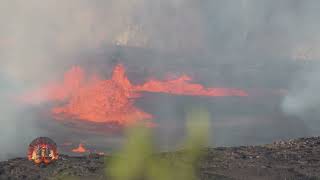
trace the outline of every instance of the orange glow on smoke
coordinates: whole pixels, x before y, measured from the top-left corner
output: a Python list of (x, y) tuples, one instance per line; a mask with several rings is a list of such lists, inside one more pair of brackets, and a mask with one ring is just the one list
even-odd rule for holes
[(22, 98), (22, 102), (23, 101), (27, 103), (43, 102), (50, 101), (63, 101), (68, 98), (73, 94), (78, 91), (81, 85), (84, 80), (84, 72), (80, 67), (76, 66), (72, 67), (69, 71), (64, 74), (64, 80), (62, 83), (58, 82), (52, 82), (40, 88), (29, 94), (25, 97)]
[(83, 153), (87, 152), (87, 151), (83, 144), (81, 142), (78, 147), (74, 149), (72, 149), (72, 152), (79, 153)]
[(24, 100), (28, 100), (41, 102), (45, 101), (62, 103), (62, 105), (54, 107), (52, 110), (55, 118), (60, 120), (69, 119), (74, 119), (99, 123), (114, 123), (122, 126), (126, 126), (139, 121), (145, 121), (147, 126), (156, 126), (152, 122), (144, 120), (152, 119), (153, 116), (134, 106), (135, 99), (140, 97), (142, 92), (167, 93), (177, 95), (200, 96), (247, 96), (246, 92), (242, 90), (229, 88), (207, 88), (199, 84), (191, 83), (192, 79), (185, 75), (178, 78), (166, 81), (154, 80), (150, 80), (140, 85), (132, 85), (128, 78), (124, 66), (120, 64), (114, 68), (111, 79), (105, 80), (96, 75), (94, 75), (88, 78), (82, 68), (75, 66), (64, 75), (64, 81), (61, 83), (52, 83), (32, 93)]

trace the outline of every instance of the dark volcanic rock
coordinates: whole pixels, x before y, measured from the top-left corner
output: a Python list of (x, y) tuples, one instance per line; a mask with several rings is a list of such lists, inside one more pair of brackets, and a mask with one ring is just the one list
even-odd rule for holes
[[(272, 144), (261, 146), (236, 147), (209, 149), (204, 150), (206, 154), (200, 162), (198, 167), (200, 179), (206, 180), (213, 179), (222, 179), (226, 180), (237, 179), (255, 180), (260, 179), (284, 179), (313, 180), (320, 179), (320, 138), (317, 137), (285, 141), (278, 141)], [(25, 158), (18, 158), (0, 162), (0, 179), (20, 179), (28, 179), (32, 180), (39, 179), (60, 179), (64, 177), (76, 177), (80, 179), (106, 179), (104, 172), (104, 168), (109, 166), (105, 162), (106, 157), (98, 155), (92, 154), (88, 156), (78, 157), (73, 157), (62, 155), (58, 161), (43, 168), (36, 166)], [(165, 158), (174, 156), (177, 157), (184, 154), (180, 152), (164, 153), (161, 157)], [(179, 157), (175, 159), (179, 162)]]
[(225, 149), (218, 148), (214, 150), (208, 149), (207, 155), (203, 160), (201, 164), (201, 173), (215, 173), (233, 179), (320, 179), (320, 137), (315, 137), (313, 138), (304, 138), (295, 140), (283, 141), (279, 141), (269, 145), (261, 146), (238, 147), (230, 148), (223, 148)]
[(62, 155), (59, 160), (53, 163), (43, 167), (34, 165), (34, 164), (26, 159), (27, 158), (13, 159), (5, 162), (1, 162), (0, 167), (0, 179), (26, 179), (30, 180), (43, 179), (58, 179), (71, 176), (82, 177), (86, 179), (102, 179), (103, 176), (104, 158), (103, 156), (93, 158), (87, 157), (71, 157)]

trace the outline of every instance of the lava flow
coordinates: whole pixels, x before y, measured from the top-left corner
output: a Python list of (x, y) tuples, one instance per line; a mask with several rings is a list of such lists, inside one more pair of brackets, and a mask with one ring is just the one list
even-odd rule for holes
[(83, 153), (87, 152), (87, 151), (83, 144), (81, 142), (78, 147), (74, 149), (72, 149), (72, 152), (79, 153)]
[(139, 121), (143, 121), (147, 124), (153, 123), (149, 121), (153, 116), (134, 106), (135, 100), (141, 96), (143, 92), (165, 93), (177, 95), (200, 96), (247, 96), (246, 92), (242, 90), (229, 88), (206, 88), (199, 84), (192, 83), (191, 78), (185, 75), (178, 78), (166, 81), (154, 80), (150, 80), (140, 85), (133, 85), (129, 80), (126, 74), (124, 66), (120, 64), (114, 68), (111, 79), (105, 80), (94, 74), (88, 78), (81, 67), (76, 66), (66, 73), (62, 83), (52, 83), (26, 96), (25, 99), (32, 102), (36, 101), (45, 102), (60, 102), (59, 106), (53, 107), (52, 112), (55, 118), (63, 120), (68, 119), (73, 119), (98, 123), (106, 123), (117, 124), (121, 126), (126, 126)]

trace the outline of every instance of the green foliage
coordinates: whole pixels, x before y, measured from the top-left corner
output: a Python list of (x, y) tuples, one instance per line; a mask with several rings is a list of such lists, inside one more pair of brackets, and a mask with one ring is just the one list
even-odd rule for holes
[(107, 169), (110, 173), (111, 177), (117, 180), (133, 180), (138, 178), (142, 176), (145, 171), (145, 165), (149, 164), (152, 154), (153, 150), (152, 149), (152, 143), (149, 129), (143, 128), (142, 129), (142, 125), (134, 128), (129, 129), (128, 133), (128, 140), (124, 146), (123, 150), (119, 154), (114, 156), (109, 165)]
[(154, 147), (152, 143), (152, 138), (150, 130), (141, 126), (129, 129), (128, 134), (128, 141), (124, 146), (123, 150), (117, 155), (116, 154), (106, 168), (107, 175), (114, 180), (135, 180), (140, 179), (163, 180), (174, 180), (178, 179), (191, 180), (195, 180), (196, 178), (195, 168), (197, 161), (202, 155), (202, 148), (206, 147), (209, 128), (209, 124), (210, 116), (208, 112), (200, 108), (192, 108), (187, 113), (187, 137), (183, 147), (184, 149), (181, 156), (176, 155), (170, 158), (170, 153), (167, 153), (165, 157), (156, 154)]

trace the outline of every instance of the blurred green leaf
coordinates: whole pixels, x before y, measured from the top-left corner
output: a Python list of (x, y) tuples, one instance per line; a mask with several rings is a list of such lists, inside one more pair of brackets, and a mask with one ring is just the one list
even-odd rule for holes
[(139, 127), (130, 128), (127, 133), (128, 137), (128, 140), (124, 146), (123, 150), (118, 154), (111, 160), (111, 165), (108, 170), (110, 172), (110, 176), (115, 180), (131, 180), (136, 179), (142, 176), (145, 171), (145, 166), (148, 162), (153, 151), (152, 147), (151, 135), (150, 130), (141, 126), (137, 126)]
[(174, 157), (170, 158), (157, 155), (152, 142), (152, 138), (150, 130), (142, 126), (135, 127), (129, 129), (127, 134), (128, 140), (124, 145), (123, 150), (113, 157), (106, 171), (113, 180), (134, 180), (141, 179), (164, 180), (174, 180), (178, 179), (189, 180), (196, 180), (196, 173), (195, 169), (197, 162), (201, 156), (203, 151), (201, 150), (207, 145), (210, 123), (210, 114), (204, 108), (192, 108), (187, 111), (186, 117), (187, 123), (187, 137), (184, 144), (184, 149), (182, 157)]

